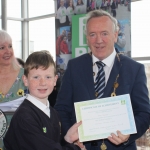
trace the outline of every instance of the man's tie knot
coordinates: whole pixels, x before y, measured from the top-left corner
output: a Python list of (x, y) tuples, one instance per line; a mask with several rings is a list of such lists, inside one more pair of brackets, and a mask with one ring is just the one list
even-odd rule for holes
[(102, 62), (101, 61), (97, 61), (96, 63), (98, 67), (98, 68), (103, 67), (106, 65)]

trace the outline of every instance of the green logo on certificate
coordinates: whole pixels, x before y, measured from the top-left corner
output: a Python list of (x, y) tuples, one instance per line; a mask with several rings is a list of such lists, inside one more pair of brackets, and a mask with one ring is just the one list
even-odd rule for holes
[(126, 104), (126, 101), (125, 100), (121, 100), (121, 104), (124, 105)]

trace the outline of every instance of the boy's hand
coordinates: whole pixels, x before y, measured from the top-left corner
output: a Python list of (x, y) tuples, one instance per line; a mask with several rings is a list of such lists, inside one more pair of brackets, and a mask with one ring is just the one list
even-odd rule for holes
[(83, 143), (78, 140), (75, 142), (74, 143), (74, 144), (79, 146), (81, 149), (82, 150), (86, 150), (85, 145), (84, 147)]
[(78, 140), (79, 136), (78, 135), (78, 127), (82, 124), (81, 120), (80, 122), (74, 124), (68, 131), (64, 138), (68, 143), (73, 143), (73, 142)]

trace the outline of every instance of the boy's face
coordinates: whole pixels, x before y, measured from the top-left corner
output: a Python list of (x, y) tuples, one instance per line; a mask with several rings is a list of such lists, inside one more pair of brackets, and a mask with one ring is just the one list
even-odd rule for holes
[(23, 75), (23, 79), (25, 86), (28, 86), (29, 90), (31, 95), (35, 97), (42, 102), (47, 99), (48, 95), (52, 92), (55, 85), (56, 85), (57, 78), (58, 77), (54, 75), (54, 66), (51, 66), (45, 70), (44, 71), (42, 67), (41, 67), (37, 69), (35, 69), (35, 68), (29, 71), (28, 77), (24, 76)]

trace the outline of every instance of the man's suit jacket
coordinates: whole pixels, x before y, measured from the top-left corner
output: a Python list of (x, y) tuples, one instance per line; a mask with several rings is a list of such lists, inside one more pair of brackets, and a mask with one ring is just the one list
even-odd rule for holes
[[(135, 144), (135, 140), (141, 136), (149, 128), (150, 118), (150, 108), (148, 94), (148, 90), (146, 84), (146, 77), (144, 69), (144, 65), (137, 62), (123, 55), (119, 55), (117, 54), (115, 59), (114, 64), (103, 95), (102, 98), (106, 97), (110, 97), (113, 90), (113, 85), (115, 81), (118, 74), (120, 75), (117, 81), (119, 83), (119, 87), (116, 90), (116, 95), (130, 94), (133, 111), (137, 130), (137, 134), (131, 134), (127, 144), (121, 144), (117, 146), (113, 144), (106, 139), (104, 140), (108, 150), (124, 150), (122, 149), (131, 150), (135, 150), (136, 148)], [(93, 77), (92, 56), (89, 54), (85, 54), (81, 56), (71, 60), (68, 63), (68, 65), (62, 81), (62, 84), (59, 91), (55, 107), (61, 117), (63, 134), (66, 134), (67, 130), (76, 122), (76, 118), (74, 108), (74, 102), (78, 102), (83, 101), (95, 99), (94, 82)], [(84, 142), (88, 150), (90, 150), (91, 142)], [(98, 140), (98, 145), (100, 146), (103, 140)]]

